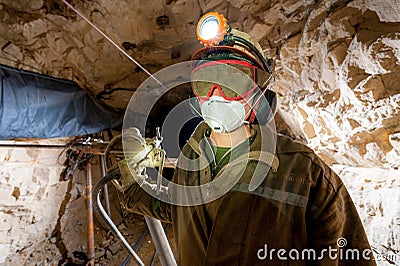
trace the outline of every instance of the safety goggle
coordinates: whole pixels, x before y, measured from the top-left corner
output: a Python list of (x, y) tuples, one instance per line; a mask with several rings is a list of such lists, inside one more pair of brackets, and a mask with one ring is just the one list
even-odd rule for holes
[(259, 87), (264, 88), (271, 78), (271, 76), (266, 72), (245, 61), (235, 60), (220, 60), (203, 63), (192, 70), (192, 89), (196, 97), (203, 100), (208, 100), (216, 89), (217, 89), (225, 100), (240, 100), (251, 94)]

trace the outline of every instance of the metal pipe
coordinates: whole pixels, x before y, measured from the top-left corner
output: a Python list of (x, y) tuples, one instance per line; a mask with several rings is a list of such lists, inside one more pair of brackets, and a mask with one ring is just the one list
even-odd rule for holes
[[(139, 247), (145, 238), (149, 233), (149, 231), (147, 227), (146, 228), (142, 233), (136, 243), (132, 247), (135, 252)], [(130, 258), (130, 254), (128, 254), (125, 258), (121, 264), (121, 266), (126, 266)]]
[(100, 199), (100, 192), (102, 191), (99, 191), (96, 196), (96, 198), (97, 204), (101, 214), (113, 231), (120, 239), (124, 245), (130, 253), (135, 259), (138, 263), (139, 265), (144, 266), (144, 264), (142, 260), (140, 258), (135, 252), (126, 240), (125, 238), (114, 223), (107, 214), (102, 205)]
[(152, 258), (150, 265), (150, 266), (154, 266), (156, 262), (158, 254), (158, 252), (156, 249), (155, 251)]
[(173, 254), (161, 223), (160, 220), (155, 219), (150, 217), (144, 216), (151, 235), (154, 243), (159, 255), (163, 266), (177, 265)]
[(86, 199), (87, 219), (88, 225), (87, 229), (88, 229), (87, 235), (88, 247), (88, 257), (89, 261), (87, 265), (94, 265), (95, 252), (94, 237), (94, 225), (93, 212), (92, 191), (92, 167), (90, 161), (88, 159), (87, 166), (86, 191)]
[(63, 149), (67, 148), (67, 145), (57, 145), (53, 144), (49, 145), (43, 144), (44, 145), (38, 144), (16, 144), (18, 143), (11, 144), (7, 144), (1, 143), (0, 146), (0, 148), (38, 148), (58, 149)]
[[(106, 183), (103, 188), (104, 189), (104, 193), (103, 193), (105, 201), (106, 209), (108, 214), (110, 218), (112, 218), (110, 204), (109, 197), (108, 186)], [(101, 171), (102, 178), (104, 178), (106, 174), (105, 157), (104, 155), (99, 155)]]

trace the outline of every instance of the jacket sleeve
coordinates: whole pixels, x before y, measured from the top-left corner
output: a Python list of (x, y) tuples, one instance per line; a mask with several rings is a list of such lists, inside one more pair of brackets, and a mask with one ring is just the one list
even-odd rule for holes
[[(125, 161), (123, 160), (118, 163), (121, 175), (121, 179), (124, 192), (124, 202), (125, 206), (129, 211), (133, 212), (158, 219), (165, 222), (172, 222), (171, 215), (171, 205), (165, 202), (159, 200), (155, 198), (149, 194), (138, 184), (136, 182)], [(163, 192), (167, 193), (166, 191)]]
[(311, 202), (308, 209), (308, 218), (307, 227), (309, 243), (310, 247), (315, 249), (322, 258), (317, 260), (317, 265), (376, 265), (365, 231), (354, 204), (346, 188), (338, 176), (326, 165), (322, 172), (321, 172), (311, 193)]

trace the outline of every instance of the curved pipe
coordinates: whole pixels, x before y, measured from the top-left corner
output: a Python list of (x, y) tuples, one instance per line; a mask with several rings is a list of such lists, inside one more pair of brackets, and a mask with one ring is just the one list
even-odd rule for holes
[(121, 175), (118, 170), (120, 169), (116, 168), (99, 181), (95, 186), (93, 190), (93, 206), (94, 212), (96, 216), (99, 220), (101, 224), (112, 231), (112, 233), (120, 238), (123, 244), (128, 251), (138, 263), (139, 265), (143, 266), (145, 265), (138, 255), (132, 248), (118, 229), (114, 223), (111, 219), (107, 214), (102, 205), (100, 199), (100, 194), (102, 189), (106, 184), (112, 180), (117, 178)]
[[(125, 247), (129, 252), (136, 260), (140, 265), (144, 265), (140, 258), (132, 248), (118, 229), (111, 219), (107, 214), (102, 205), (100, 199), (100, 194), (103, 187), (109, 182), (120, 177), (120, 173), (118, 168), (115, 168), (108, 174), (98, 182), (95, 186), (93, 190), (93, 198), (94, 196), (93, 205), (94, 213), (104, 227), (109, 228), (113, 234), (119, 237), (123, 243)], [(154, 218), (144, 216), (155, 246), (158, 251), (161, 261), (164, 266), (171, 265), (177, 265), (163, 228), (160, 221)]]
[(145, 216), (145, 219), (151, 235), (157, 251), (159, 255), (161, 262), (163, 266), (176, 266), (177, 264), (175, 260), (167, 238), (165, 234), (165, 232), (160, 221), (154, 218), (149, 217)]

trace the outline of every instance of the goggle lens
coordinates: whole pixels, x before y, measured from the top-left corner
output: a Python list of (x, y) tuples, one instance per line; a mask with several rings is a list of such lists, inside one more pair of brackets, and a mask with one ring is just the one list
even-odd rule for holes
[[(193, 83), (193, 88), (196, 95), (196, 96), (204, 98), (209, 97), (209, 94), (212, 94), (212, 90), (219, 89), (213, 86), (217, 83), (207, 82), (198, 81)], [(221, 85), (219, 85), (225, 98), (235, 98), (245, 93), (246, 92), (240, 93), (235, 91), (225, 86)]]
[[(238, 100), (251, 92), (257, 87), (256, 76), (259, 72), (257, 68), (249, 63), (236, 60), (222, 60), (218, 61), (211, 61), (203, 64), (195, 68), (192, 72), (192, 85), (193, 91), (198, 98), (209, 98), (215, 89), (219, 89), (225, 99), (230, 100)], [(218, 84), (217, 88), (214, 84)]]

